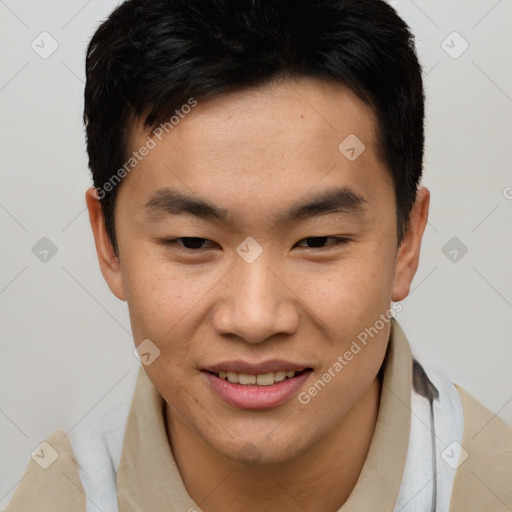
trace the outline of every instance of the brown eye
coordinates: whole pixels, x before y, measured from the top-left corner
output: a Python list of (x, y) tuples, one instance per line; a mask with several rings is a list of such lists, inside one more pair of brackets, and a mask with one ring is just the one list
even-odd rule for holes
[[(349, 240), (345, 238), (335, 237), (322, 236), (320, 237), (309, 237), (305, 238), (298, 242), (299, 245), (303, 242), (306, 242), (310, 245), (305, 248), (320, 248), (320, 249), (332, 247), (347, 243)], [(326, 243), (330, 240), (335, 242)]]
[(212, 242), (207, 239), (198, 237), (180, 237), (176, 238), (168, 239), (163, 239), (159, 242), (165, 246), (176, 246), (185, 249), (194, 251), (195, 250), (207, 249), (209, 247), (204, 247), (204, 243)]

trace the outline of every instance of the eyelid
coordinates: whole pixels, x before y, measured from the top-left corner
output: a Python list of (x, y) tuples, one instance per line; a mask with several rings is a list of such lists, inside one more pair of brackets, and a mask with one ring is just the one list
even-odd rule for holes
[(306, 237), (300, 240), (297, 243), (303, 242), (304, 240), (322, 238), (331, 239), (335, 240), (335, 242), (324, 247), (306, 247), (306, 249), (316, 250), (325, 250), (349, 243), (351, 240), (350, 238), (342, 236), (342, 237), (338, 236), (323, 235), (319, 236), (314, 236)]
[(191, 249), (184, 246), (178, 243), (181, 240), (186, 239), (190, 239), (203, 240), (215, 244), (215, 243), (208, 239), (202, 237), (188, 236), (183, 237), (165, 238), (158, 239), (156, 242), (163, 246), (171, 246), (173, 245), (190, 252), (197, 252), (207, 250), (208, 248)]
[[(156, 242), (163, 246), (176, 246), (188, 252), (199, 252), (211, 249), (211, 247), (192, 249), (194, 248), (188, 248), (178, 242), (184, 239), (192, 239), (201, 240), (216, 244), (207, 238), (199, 237), (189, 236), (187, 237), (179, 237), (158, 239)], [(305, 249), (314, 250), (325, 250), (349, 243), (352, 239), (342, 236), (338, 236), (323, 235), (319, 236), (309, 236), (301, 239), (294, 245), (296, 246), (305, 240), (322, 238), (334, 240), (335, 242), (323, 247), (305, 247)]]

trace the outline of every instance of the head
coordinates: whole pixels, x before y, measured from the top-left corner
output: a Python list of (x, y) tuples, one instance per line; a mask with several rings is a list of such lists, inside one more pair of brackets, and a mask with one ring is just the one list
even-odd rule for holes
[[(88, 153), (95, 186), (86, 196), (101, 269), (112, 292), (128, 304), (135, 346), (148, 339), (160, 352), (145, 370), (176, 416), (206, 446), (225, 457), (243, 460), (249, 440), (265, 462), (287, 461), (321, 440), (344, 418), (374, 380), (384, 356), (389, 335), (391, 303), (406, 297), (418, 263), (421, 240), (428, 213), (428, 191), (419, 185), (422, 171), (424, 102), (421, 72), (408, 26), (381, 0), (166, 0), (131, 0), (118, 7), (96, 32), (87, 51), (85, 102)], [(211, 384), (212, 374), (231, 360), (257, 365), (272, 360), (308, 369), (297, 392), (281, 404), (256, 409), (238, 406), (220, 397)], [(332, 378), (313, 397), (306, 391), (327, 372)], [(356, 353), (340, 371), (332, 367), (349, 350)], [(372, 331), (363, 344), (361, 333)]]

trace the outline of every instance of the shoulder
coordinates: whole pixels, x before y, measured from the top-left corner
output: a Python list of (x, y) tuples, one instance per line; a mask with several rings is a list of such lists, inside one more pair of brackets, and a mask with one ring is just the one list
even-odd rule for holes
[[(111, 406), (94, 412), (81, 419), (68, 433), (63, 430), (54, 430), (32, 454), (24, 474), (5, 512), (61, 512), (86, 512), (86, 496), (100, 509), (106, 512), (117, 510), (117, 496), (116, 477), (122, 451), (125, 428), (134, 390), (127, 389), (125, 396)], [(135, 380), (131, 383), (135, 386)]]
[(506, 511), (512, 509), (512, 428), (501, 418), (487, 408), (459, 386), (455, 385), (462, 405), (464, 417), (464, 430), (461, 455), (454, 482), (451, 507), (451, 512), (489, 511)]
[(54, 430), (46, 438), (33, 452), (29, 461), (25, 472), (5, 512), (86, 512), (85, 496), (78, 470), (79, 465), (66, 432), (62, 430)]

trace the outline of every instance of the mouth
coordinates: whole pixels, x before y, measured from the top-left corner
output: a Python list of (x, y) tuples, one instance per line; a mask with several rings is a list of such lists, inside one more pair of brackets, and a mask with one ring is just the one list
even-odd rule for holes
[(221, 370), (217, 372), (209, 371), (207, 372), (222, 380), (224, 380), (232, 384), (236, 384), (244, 386), (270, 386), (291, 379), (295, 378), (305, 373), (312, 371), (312, 368), (306, 368), (299, 370), (281, 370), (255, 374), (241, 373), (230, 371)]
[(238, 409), (258, 410), (278, 407), (288, 401), (298, 393), (313, 372), (313, 368), (309, 368), (268, 371), (260, 373), (247, 369), (243, 372), (236, 372), (232, 370), (203, 370), (202, 373), (210, 390), (226, 404)]

